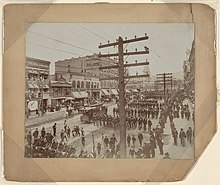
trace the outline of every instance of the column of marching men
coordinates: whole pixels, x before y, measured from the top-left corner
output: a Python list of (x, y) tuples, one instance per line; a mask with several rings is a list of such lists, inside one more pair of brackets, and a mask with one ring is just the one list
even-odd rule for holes
[[(126, 127), (129, 132), (126, 137), (127, 147), (128, 145), (128, 155), (132, 158), (155, 158), (155, 150), (158, 150), (160, 155), (166, 154), (164, 158), (169, 158), (169, 155), (168, 151), (164, 152), (164, 143), (163, 136), (165, 125), (169, 119), (171, 131), (173, 138), (174, 145), (180, 145), (185, 148), (187, 139), (188, 144), (192, 144), (194, 136), (194, 131), (190, 126), (187, 131), (182, 128), (178, 131), (175, 126), (174, 118), (180, 118), (188, 120), (194, 120), (194, 111), (190, 110), (189, 104), (184, 102), (186, 98), (183, 94), (179, 93), (175, 98), (168, 97), (165, 102), (160, 101), (160, 98), (150, 97), (143, 98), (134, 102), (128, 102), (126, 106)], [(63, 127), (60, 133), (60, 139), (56, 139), (57, 131), (57, 127), (56, 123), (53, 125), (51, 133), (46, 133), (44, 126), (40, 131), (37, 127), (34, 132), (28, 131), (26, 138), (26, 157), (91, 157), (116, 158), (120, 157), (120, 149), (119, 145), (120, 141), (119, 136), (103, 134), (100, 142), (95, 143), (95, 146), (90, 153), (85, 148), (86, 139), (91, 140), (91, 135), (86, 135), (83, 129), (78, 126), (71, 128), (68, 126), (65, 119)], [(119, 118), (119, 111), (116, 106), (113, 110), (113, 114), (108, 114), (107, 108), (103, 111), (97, 111), (92, 114), (92, 121), (95, 127), (103, 127), (115, 129), (118, 129), (120, 125)], [(76, 155), (76, 148), (72, 145), (68, 145), (67, 143), (70, 137), (76, 138), (79, 137), (81, 141), (82, 148), (79, 155)], [(158, 120), (158, 124), (153, 126), (152, 120), (154, 119)], [(145, 137), (146, 133), (149, 137)]]

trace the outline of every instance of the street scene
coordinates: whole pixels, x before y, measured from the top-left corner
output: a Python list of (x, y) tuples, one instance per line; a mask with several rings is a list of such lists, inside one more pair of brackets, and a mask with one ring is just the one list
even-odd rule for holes
[(25, 158), (108, 158), (115, 159), (119, 158), (138, 159), (194, 159), (194, 134), (195, 114), (194, 110), (195, 102), (194, 80), (195, 76), (194, 67), (195, 57), (194, 34), (194, 24), (153, 24), (147, 23), (143, 24), (83, 23), (32, 23), (27, 26), (26, 34), (25, 99), (25, 138)]

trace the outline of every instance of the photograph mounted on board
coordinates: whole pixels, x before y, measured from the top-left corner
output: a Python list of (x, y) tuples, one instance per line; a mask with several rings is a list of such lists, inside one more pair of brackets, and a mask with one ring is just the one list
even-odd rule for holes
[(194, 141), (195, 69), (194, 23), (26, 23), (26, 52), (25, 75), (25, 154), (25, 158), (94, 158), (99, 159), (103, 158), (156, 159), (194, 159)]

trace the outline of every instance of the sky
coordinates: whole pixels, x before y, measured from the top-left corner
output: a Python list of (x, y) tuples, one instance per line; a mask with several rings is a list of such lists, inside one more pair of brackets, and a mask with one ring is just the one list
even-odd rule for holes
[[(137, 51), (143, 51), (145, 46), (149, 48), (149, 54), (128, 56), (124, 56), (124, 61), (128, 61), (130, 64), (136, 61), (139, 62), (148, 61), (151, 75), (154, 75), (158, 73), (171, 72), (175, 73), (183, 70), (183, 63), (187, 58), (186, 51), (191, 48), (192, 42), (194, 39), (194, 25), (191, 23), (30, 23), (26, 25), (26, 56), (51, 61), (50, 74), (54, 74), (55, 61), (86, 56), (101, 52), (102, 54), (111, 53), (117, 53), (117, 48), (111, 47), (100, 49), (98, 47), (100, 43), (104, 44), (110, 42), (114, 42), (120, 36), (124, 39), (126, 36), (128, 40), (136, 36), (141, 37), (145, 35), (145, 32), (149, 37), (149, 39), (143, 41), (126, 44), (124, 46), (124, 50), (133, 52), (137, 47)], [(134, 74), (138, 73), (143, 75), (143, 66), (129, 68), (129, 73)]]

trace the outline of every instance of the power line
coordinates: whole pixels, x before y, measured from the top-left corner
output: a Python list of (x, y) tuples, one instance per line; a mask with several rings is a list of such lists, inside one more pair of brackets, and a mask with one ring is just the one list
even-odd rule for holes
[(82, 28), (87, 31), (91, 33), (104, 40), (108, 40), (107, 39), (92, 31), (82, 26), (79, 26)]
[(95, 52), (94, 51), (80, 47), (75, 45), (64, 42), (50, 37), (37, 33), (30, 31), (28, 31), (29, 33), (43, 37), (48, 39), (51, 40), (61, 43), (65, 45), (66, 45), (76, 48), (87, 51), (91, 52)]
[(27, 41), (27, 43), (32, 44), (30, 45), (35, 45), (36, 46), (45, 48), (58, 51), (61, 52), (62, 52), (75, 55), (76, 56), (80, 56), (80, 55), (75, 53), (62, 50), (53, 48), (46, 46), (45, 46), (38, 44)]

